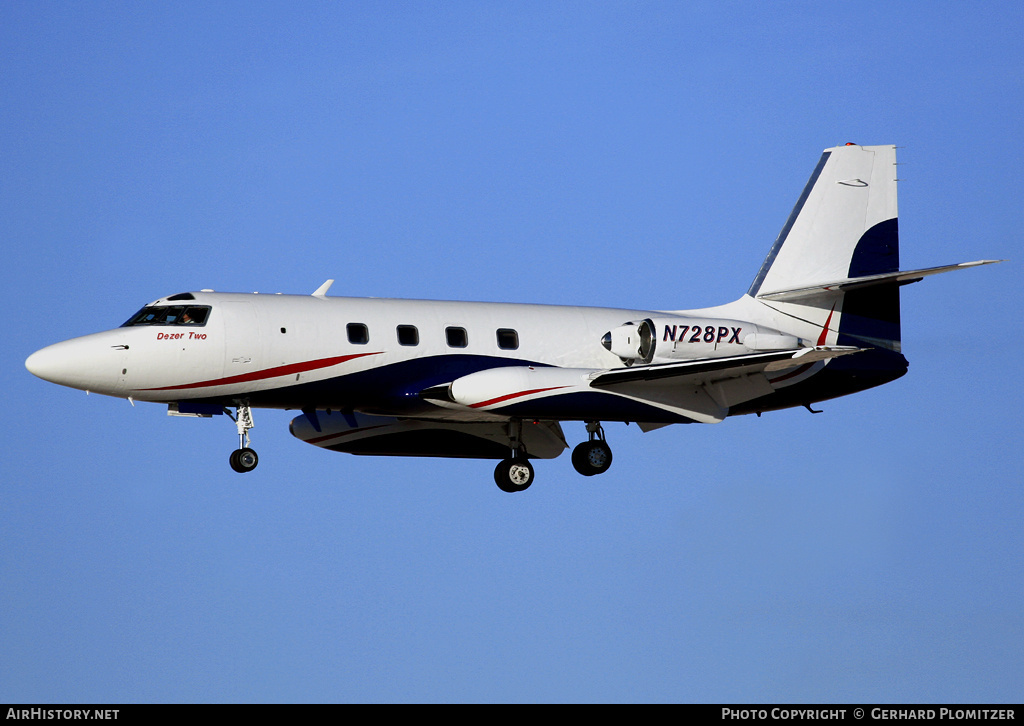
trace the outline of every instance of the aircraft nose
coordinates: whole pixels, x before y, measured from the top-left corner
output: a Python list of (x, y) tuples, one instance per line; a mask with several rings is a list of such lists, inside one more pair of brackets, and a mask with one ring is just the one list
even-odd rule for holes
[(25, 362), (27, 370), (41, 379), (56, 383), (62, 383), (67, 376), (70, 366), (69, 357), (61, 347), (62, 344), (55, 344), (39, 350), (28, 357)]
[(112, 354), (111, 346), (88, 336), (84, 336), (48, 346), (35, 352), (26, 359), (25, 366), (30, 373), (44, 380), (69, 387), (100, 392), (111, 391), (116, 385), (120, 369)]

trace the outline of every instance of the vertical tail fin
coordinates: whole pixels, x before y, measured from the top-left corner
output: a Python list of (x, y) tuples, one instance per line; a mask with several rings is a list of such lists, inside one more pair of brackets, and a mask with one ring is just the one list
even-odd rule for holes
[[(846, 292), (825, 289), (834, 282), (899, 271), (899, 257), (895, 146), (864, 147), (850, 144), (825, 150), (793, 210), (747, 293), (793, 321), (791, 327), (806, 339), (822, 342), (856, 345), (866, 343), (898, 351), (900, 343), (899, 287), (895, 283)], [(801, 295), (799, 300), (784, 301), (779, 297), (783, 292), (820, 286), (820, 292)]]

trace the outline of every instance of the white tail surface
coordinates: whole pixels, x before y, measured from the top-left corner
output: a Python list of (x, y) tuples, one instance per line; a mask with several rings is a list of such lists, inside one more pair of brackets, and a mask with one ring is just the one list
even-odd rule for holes
[[(850, 144), (825, 150), (747, 294), (769, 308), (773, 324), (820, 346), (840, 343), (840, 322), (846, 312), (854, 314), (844, 327), (860, 341), (899, 350), (899, 294), (895, 286), (857, 297), (852, 310), (841, 290), (821, 290), (821, 294), (788, 303), (777, 293), (826, 285), (838, 280), (895, 272), (899, 269), (897, 193), (895, 147), (890, 145), (864, 147)], [(843, 343), (860, 344), (851, 339)]]
[[(825, 150), (809, 181), (748, 292), (752, 297), (784, 290), (826, 283), (847, 278), (898, 270), (898, 243), (895, 234), (889, 241), (889, 250), (870, 249), (867, 265), (852, 265), (858, 245), (868, 232), (885, 222), (894, 227), (897, 214), (895, 146), (866, 147), (848, 145)], [(860, 268), (851, 274), (851, 266)]]

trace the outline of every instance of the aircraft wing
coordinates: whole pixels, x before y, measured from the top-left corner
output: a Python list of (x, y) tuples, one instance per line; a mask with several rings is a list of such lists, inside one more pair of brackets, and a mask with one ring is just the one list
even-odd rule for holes
[(757, 372), (772, 372), (858, 352), (862, 348), (843, 346), (818, 346), (813, 348), (745, 354), (711, 359), (699, 359), (660, 364), (608, 370), (597, 375), (589, 384), (596, 388), (611, 388), (624, 383), (673, 379), (680, 383), (704, 383), (708, 381), (744, 376)]
[(647, 421), (694, 421), (713, 423), (724, 420), (730, 407), (771, 393), (774, 389), (765, 374), (777, 371), (807, 367), (817, 362), (861, 351), (857, 347), (818, 346), (796, 350), (774, 351), (605, 370), (540, 366), (501, 367), (479, 371), (421, 392), (420, 396), (438, 406), (477, 415), (530, 418), (545, 420), (607, 418), (609, 412), (616, 412), (620, 420)]
[(859, 352), (859, 347), (817, 346), (805, 349), (753, 353), (714, 359), (701, 359), (604, 371), (593, 378), (590, 387), (613, 395), (627, 397), (702, 423), (716, 423), (725, 419), (731, 407), (769, 394), (774, 391), (767, 374), (788, 369), (808, 369), (815, 363), (843, 355)]

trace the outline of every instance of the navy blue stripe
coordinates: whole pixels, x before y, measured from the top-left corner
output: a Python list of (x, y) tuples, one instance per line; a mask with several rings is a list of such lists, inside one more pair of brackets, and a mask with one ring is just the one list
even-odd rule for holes
[(899, 247), (898, 218), (893, 218), (877, 223), (863, 233), (853, 252), (848, 273), (850, 279), (884, 273), (891, 273), (899, 270)]
[[(457, 378), (479, 371), (508, 366), (549, 367), (545, 364), (528, 360), (466, 354), (462, 355), (445, 355), (416, 358), (324, 380), (288, 385), (246, 394), (252, 406), (262, 408), (304, 408), (345, 410), (350, 409), (379, 412), (384, 415), (412, 415), (434, 413), (438, 410), (435, 405), (419, 397), (420, 391), (434, 386), (447, 384)], [(199, 402), (230, 406), (236, 395), (232, 396), (193, 399)]]
[[(547, 366), (534, 361), (472, 355), (443, 355), (415, 359), (323, 380), (252, 392), (247, 396), (254, 407), (267, 408), (358, 410), (377, 415), (404, 416), (427, 416), (438, 413), (438, 407), (419, 396), (420, 391), (478, 371), (508, 366)], [(500, 407), (494, 414), (549, 419), (575, 420), (637, 421), (669, 423), (689, 423), (690, 419), (655, 406), (599, 391), (550, 396)], [(190, 405), (206, 404), (231, 407), (233, 401), (228, 397), (193, 400)]]
[[(428, 416), (437, 413), (437, 407), (419, 397), (419, 391), (480, 370), (517, 365), (545, 365), (530, 361), (474, 355), (445, 355), (411, 360), (313, 383), (303, 383), (249, 394), (251, 405), (263, 408), (305, 408), (345, 410), (357, 409), (380, 415)], [(822, 371), (808, 380), (730, 409), (730, 415), (771, 410), (821, 401), (879, 385), (903, 375), (907, 368), (906, 360), (900, 354), (875, 348), (870, 351), (835, 359)], [(557, 420), (639, 421), (655, 423), (691, 423), (690, 419), (652, 405), (593, 389), (514, 403), (494, 412), (500, 415)], [(198, 411), (204, 405), (233, 406), (230, 397), (193, 400), (179, 405)]]
[[(880, 345), (892, 349), (896, 349), (901, 338), (899, 284), (894, 282), (847, 292), (844, 299), (837, 343), (841, 345)], [(875, 224), (864, 233), (855, 248), (849, 268), (848, 277), (853, 278), (898, 271), (899, 267), (899, 242), (897, 217)]]
[(826, 367), (810, 378), (762, 397), (730, 407), (729, 415), (756, 413), (812, 404), (865, 390), (894, 380), (907, 373), (908, 363), (901, 354), (878, 348), (873, 348), (864, 352), (832, 359)]
[(763, 282), (801, 211), (811, 191), (818, 179), (829, 157), (831, 152), (825, 151), (822, 155), (816, 167), (791, 213), (749, 289), (747, 294), (753, 297), (757, 295)]

